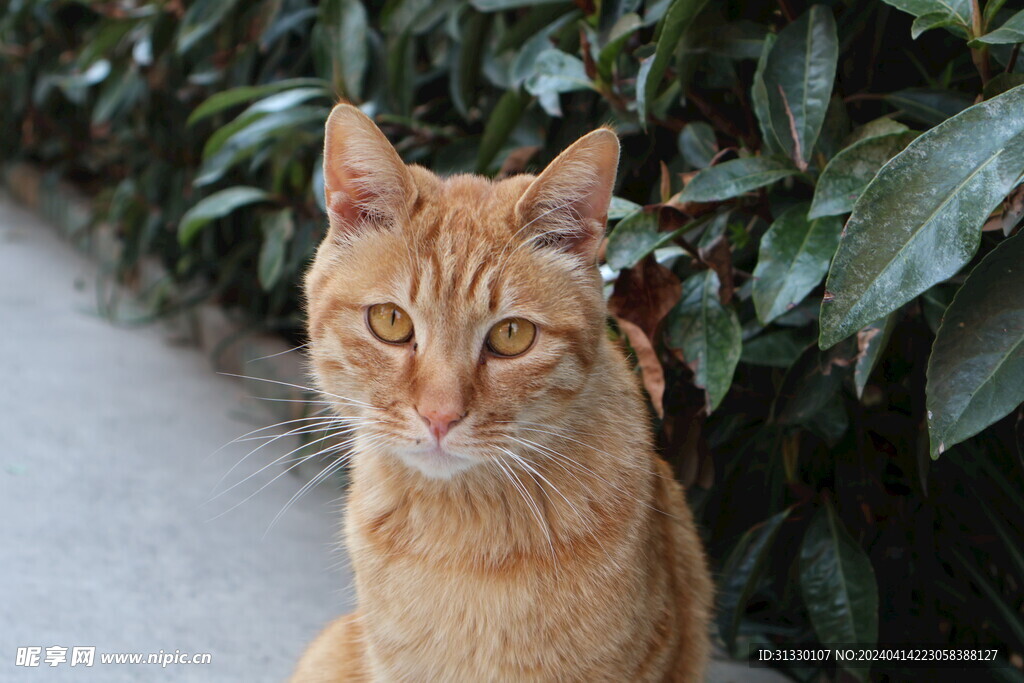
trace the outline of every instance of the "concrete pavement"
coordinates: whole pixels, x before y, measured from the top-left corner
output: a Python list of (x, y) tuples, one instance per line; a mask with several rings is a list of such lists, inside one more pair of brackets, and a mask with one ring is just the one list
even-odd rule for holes
[[(307, 479), (284, 474), (277, 464), (211, 502), (210, 490), (256, 442), (237, 443), (210, 455), (233, 438), (269, 422), (258, 403), (245, 397), (254, 388), (214, 373), (201, 351), (178, 344), (158, 327), (118, 328), (96, 314), (98, 268), (59, 239), (53, 229), (0, 195), (0, 681), (276, 681), (285, 678), (298, 654), (323, 623), (349, 609), (351, 581), (334, 538), (339, 521), (336, 486), (322, 485), (301, 498), (268, 530), (275, 517)], [(100, 653), (162, 653), (210, 653), (210, 664), (100, 664)], [(708, 677), (714, 683), (786, 680), (770, 672), (718, 661)], [(282, 440), (254, 455), (224, 478), (227, 486), (240, 481), (296, 445)], [(96, 648), (94, 666), (46, 665), (47, 647), (85, 647)], [(41, 647), (39, 667), (17, 666), (17, 648)]]

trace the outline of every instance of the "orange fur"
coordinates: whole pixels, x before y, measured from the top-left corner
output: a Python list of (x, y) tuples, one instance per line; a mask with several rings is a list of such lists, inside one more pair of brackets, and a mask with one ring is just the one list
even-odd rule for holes
[[(373, 123), (352, 106), (338, 105), (328, 123), (324, 176), (332, 226), (306, 278), (312, 368), (319, 386), (339, 414), (357, 420), (346, 516), (346, 542), (355, 572), (358, 610), (326, 627), (300, 660), (292, 681), (700, 681), (709, 648), (707, 630), (713, 588), (683, 491), (651, 446), (649, 422), (640, 389), (619, 348), (606, 335), (602, 283), (594, 263), (614, 179), (619, 144), (610, 130), (595, 131), (566, 150), (540, 177), (520, 176), (497, 182), (469, 175), (442, 179), (419, 167), (404, 166)], [(482, 343), (491, 326), (508, 317), (526, 317), (539, 329), (532, 349), (515, 358), (493, 357)], [(415, 339), (401, 346), (382, 343), (366, 328), (365, 308), (378, 303), (395, 303), (412, 316)], [(440, 404), (462, 416), (436, 444), (424, 424), (424, 407)]]

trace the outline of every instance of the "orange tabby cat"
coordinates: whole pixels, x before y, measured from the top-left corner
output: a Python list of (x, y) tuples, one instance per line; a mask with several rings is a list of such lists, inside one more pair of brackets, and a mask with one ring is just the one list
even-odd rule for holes
[(311, 359), (316, 381), (337, 412), (357, 424), (346, 521), (347, 547), (354, 567), (358, 609), (330, 624), (306, 650), (292, 681), (582, 681), (697, 681), (706, 665), (712, 587), (691, 514), (667, 464), (652, 451), (649, 421), (636, 380), (621, 352), (607, 337), (602, 282), (596, 264), (618, 162), (618, 138), (605, 128), (586, 135), (555, 159), (539, 177), (524, 175), (497, 182), (474, 176), (438, 177), (422, 168), (406, 165), (372, 121), (351, 105), (337, 105), (327, 122), (324, 169), (330, 229), (306, 278)]

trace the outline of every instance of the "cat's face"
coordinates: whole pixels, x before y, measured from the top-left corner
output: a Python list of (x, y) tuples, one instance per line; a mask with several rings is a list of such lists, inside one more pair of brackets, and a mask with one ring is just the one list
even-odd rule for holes
[(383, 135), (357, 109), (340, 104), (328, 122), (325, 156), (325, 186), (332, 225), (306, 280), (311, 355), (319, 386), (344, 414), (355, 419), (361, 444), (391, 453), (412, 468), (430, 477), (445, 478), (521, 447), (557, 423), (586, 382), (604, 331), (604, 303), (595, 262), (617, 164), (618, 142), (606, 129), (584, 137), (555, 161), (539, 178), (524, 176), (496, 183), (467, 175), (443, 180), (420, 168), (404, 166)]

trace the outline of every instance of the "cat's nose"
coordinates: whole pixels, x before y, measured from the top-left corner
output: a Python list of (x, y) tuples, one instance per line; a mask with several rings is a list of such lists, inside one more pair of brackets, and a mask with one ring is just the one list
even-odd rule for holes
[(461, 420), (464, 415), (455, 410), (442, 408), (429, 408), (423, 409), (417, 406), (417, 411), (428, 426), (431, 433), (438, 442), (445, 436), (452, 427)]

